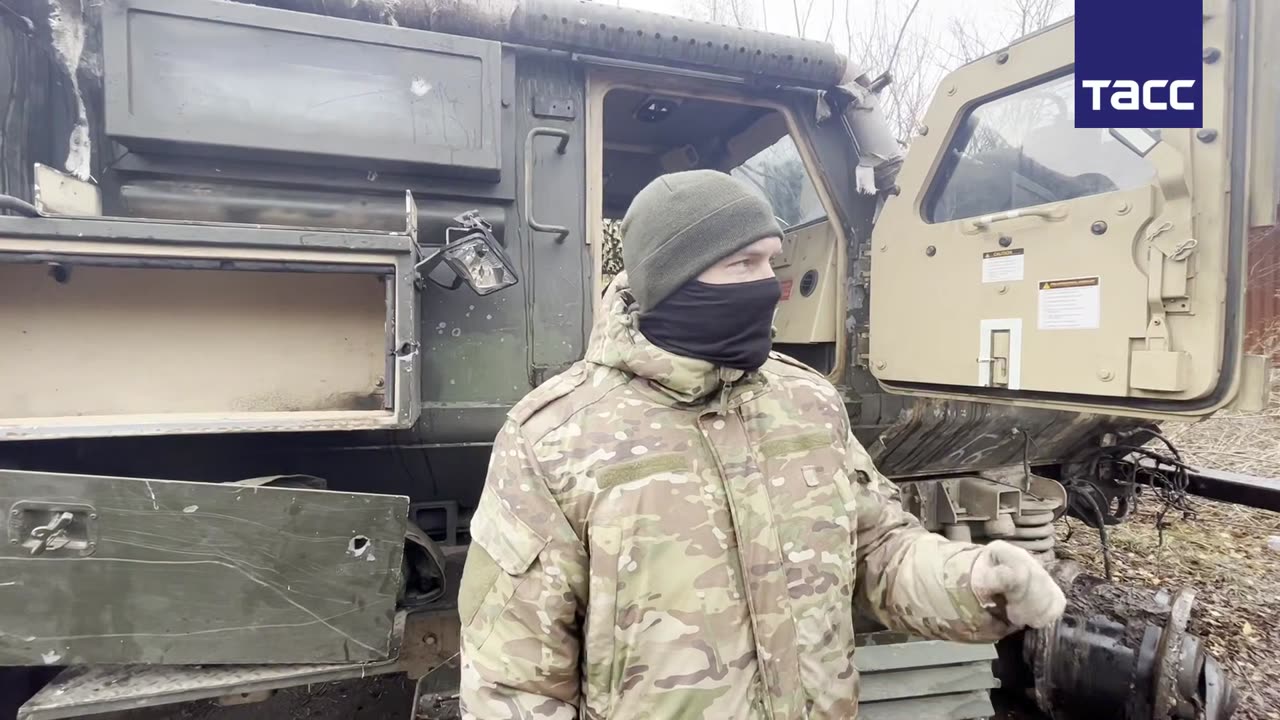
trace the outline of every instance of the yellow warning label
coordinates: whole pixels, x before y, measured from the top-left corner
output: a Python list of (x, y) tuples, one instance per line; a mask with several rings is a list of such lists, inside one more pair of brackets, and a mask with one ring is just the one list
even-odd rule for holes
[(1024, 277), (1024, 251), (1021, 247), (988, 252), (983, 253), (981, 264), (982, 283), (998, 283), (1022, 281)]
[(1099, 277), (1086, 277), (1084, 278), (1078, 278), (1047, 281), (1041, 281), (1039, 284), (1039, 290), (1048, 290), (1085, 287), (1095, 286), (1099, 285)]
[(1039, 309), (1037, 326), (1039, 330), (1069, 330), (1096, 329), (1100, 327), (1101, 313), (1100, 278), (1095, 276), (1038, 282)]
[(986, 259), (1006, 257), (1021, 255), (1025, 252), (1023, 248), (1016, 248), (1014, 249), (1009, 249), (996, 251), (992, 251), (983, 253), (983, 258)]

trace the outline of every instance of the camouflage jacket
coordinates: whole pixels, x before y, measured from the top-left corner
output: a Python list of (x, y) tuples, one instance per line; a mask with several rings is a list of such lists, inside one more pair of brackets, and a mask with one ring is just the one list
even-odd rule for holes
[(879, 473), (852, 434), (841, 398), (827, 381), (808, 368), (777, 353), (756, 373), (716, 369), (708, 362), (675, 356), (648, 343), (636, 328), (636, 311), (622, 274), (612, 283), (583, 361), (539, 387), (514, 408), (495, 442), (485, 488), (471, 524), (472, 542), (458, 599), (463, 631), (461, 695), (465, 718), (744, 719), (851, 718), (856, 715), (858, 680), (854, 662), (854, 603), (891, 628), (941, 639), (993, 641), (1010, 629), (981, 608), (967, 580), (979, 548), (928, 533), (899, 505), (894, 486)]

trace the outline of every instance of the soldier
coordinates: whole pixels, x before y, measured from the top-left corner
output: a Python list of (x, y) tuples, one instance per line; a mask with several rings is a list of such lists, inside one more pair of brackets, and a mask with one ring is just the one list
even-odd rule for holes
[(932, 638), (989, 643), (1021, 627), (1043, 627), (1060, 617), (1066, 601), (1056, 584), (1028, 553), (1002, 541), (983, 546), (949, 541), (924, 529), (900, 505), (894, 485), (881, 475), (854, 436), (841, 397), (821, 375), (787, 356), (771, 352), (771, 323), (780, 291), (769, 260), (780, 251), (782, 231), (763, 197), (724, 173), (700, 169), (659, 177), (636, 196), (622, 224), (624, 269), (609, 286), (584, 359), (528, 395), (514, 408), (495, 441), (485, 488), (470, 526), (472, 540), (459, 596), (462, 636), (461, 697), (465, 717), (491, 719), (854, 718), (859, 686), (854, 661), (854, 614), (863, 611), (890, 628)]

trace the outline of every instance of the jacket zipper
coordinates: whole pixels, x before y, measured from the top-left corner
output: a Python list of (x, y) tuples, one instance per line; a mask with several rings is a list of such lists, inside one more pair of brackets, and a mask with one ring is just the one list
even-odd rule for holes
[(719, 373), (722, 382), (722, 386), (719, 399), (719, 407), (716, 413), (722, 417), (727, 416), (727, 406), (732, 389), (735, 381), (726, 378), (726, 369), (720, 368)]

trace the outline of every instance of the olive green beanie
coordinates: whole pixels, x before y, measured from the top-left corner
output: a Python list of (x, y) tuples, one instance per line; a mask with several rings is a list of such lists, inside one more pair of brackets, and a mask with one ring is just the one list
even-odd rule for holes
[(641, 311), (650, 310), (680, 287), (720, 260), (763, 238), (782, 235), (783, 231), (768, 201), (755, 189), (728, 174), (712, 170), (691, 170), (659, 176), (637, 194), (622, 221), (621, 230), (624, 268)]

